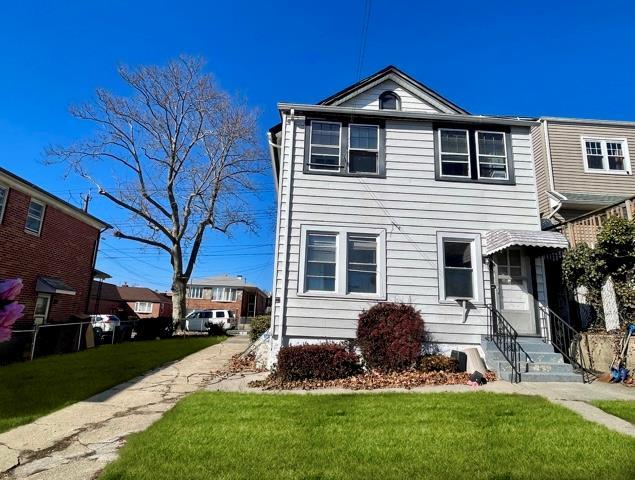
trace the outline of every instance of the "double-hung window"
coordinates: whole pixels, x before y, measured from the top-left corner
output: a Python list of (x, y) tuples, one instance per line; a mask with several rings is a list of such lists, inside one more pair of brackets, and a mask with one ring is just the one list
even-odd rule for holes
[(385, 176), (385, 128), (383, 122), (364, 119), (359, 121), (349, 118), (340, 121), (316, 119), (309, 119), (306, 123), (306, 137), (304, 167), (303, 172), (307, 174), (323, 174), (343, 176)]
[(630, 174), (630, 162), (627, 139), (614, 139), (588, 138), (582, 137), (585, 171), (590, 172), (625, 174)]
[(355, 296), (378, 298), (385, 296), (385, 231), (377, 229), (355, 229), (347, 227), (331, 228), (302, 226), (302, 236), (300, 278), (298, 289), (300, 294), (317, 295)]
[(136, 302), (134, 311), (137, 313), (152, 313), (152, 303), (150, 302)]
[(479, 234), (440, 232), (437, 235), (438, 259), (439, 293), (440, 302), (460, 300), (482, 301), (482, 264), (480, 238)]
[(202, 299), (203, 297), (203, 288), (201, 287), (188, 287), (187, 292), (187, 297), (193, 299)]
[(443, 128), (438, 130), (439, 139), (441, 170), (441, 175), (445, 177), (461, 177), (470, 178), (470, 151), (468, 134), (468, 130), (450, 129)]
[(2, 223), (4, 212), (6, 208), (7, 201), (9, 189), (8, 188), (1, 185), (0, 186), (0, 224)]
[(486, 130), (479, 130), (472, 126), (463, 128), (457, 127), (450, 128), (443, 124), (435, 129), (435, 147), (437, 151), (437, 162), (436, 171), (438, 180), (463, 181), (469, 181), (489, 183), (503, 183), (508, 184), (514, 182), (513, 167), (509, 135), (508, 131), (499, 130), (496, 126), (492, 126)]
[(341, 130), (341, 122), (312, 121), (311, 124), (311, 131), (309, 161), (309, 170), (339, 171), (341, 162), (340, 140)]
[(25, 227), (25, 231), (38, 235), (40, 235), (42, 227), (45, 209), (45, 205), (42, 203), (33, 199), (31, 199), (28, 209), (26, 222)]
[(348, 173), (378, 173), (379, 137), (379, 127), (376, 125), (369, 125), (349, 124), (349, 131)]
[(476, 142), (477, 150), (478, 174), (479, 178), (508, 179), (507, 162), (507, 154), (505, 136), (503, 132), (476, 131), (477, 140)]

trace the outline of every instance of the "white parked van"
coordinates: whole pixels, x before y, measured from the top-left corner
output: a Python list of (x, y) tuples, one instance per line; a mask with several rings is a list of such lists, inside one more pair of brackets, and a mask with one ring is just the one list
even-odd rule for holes
[(232, 310), (195, 310), (186, 316), (185, 320), (185, 330), (191, 332), (208, 332), (211, 324), (221, 325), (226, 331), (237, 326), (237, 320)]

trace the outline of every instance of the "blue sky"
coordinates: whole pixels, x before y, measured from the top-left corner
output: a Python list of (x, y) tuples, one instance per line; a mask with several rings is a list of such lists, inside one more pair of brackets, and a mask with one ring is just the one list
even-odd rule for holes
[[(42, 151), (47, 144), (69, 143), (90, 131), (67, 114), (68, 104), (91, 99), (97, 86), (125, 94), (115, 70), (118, 64), (160, 64), (182, 53), (205, 56), (210, 70), (224, 90), (245, 96), (253, 107), (260, 109), (262, 134), (279, 119), (275, 106), (277, 101), (315, 102), (357, 81), (364, 1), (271, 2), (135, 1), (53, 2), (25, 1), (0, 6), (0, 50), (3, 59), (0, 80), (0, 165), (76, 204), (89, 186), (78, 178), (63, 179), (63, 168), (42, 165)], [(412, 2), (373, 0), (361, 70), (362, 78), (392, 63), (474, 114), (544, 115), (635, 120), (635, 91), (632, 80), (632, 53), (635, 49), (635, 2), (562, 1)], [(209, 236), (194, 275), (240, 274), (268, 291), (271, 286), (275, 218), (259, 212), (260, 228), (257, 235), (238, 230), (231, 240)], [(114, 281), (163, 289), (170, 287), (170, 271), (167, 258), (105, 233), (97, 267), (111, 274)], [(266, 177), (260, 195), (251, 200), (257, 212), (274, 211), (274, 184)], [(99, 198), (91, 204), (91, 212), (110, 222), (125, 216)]]

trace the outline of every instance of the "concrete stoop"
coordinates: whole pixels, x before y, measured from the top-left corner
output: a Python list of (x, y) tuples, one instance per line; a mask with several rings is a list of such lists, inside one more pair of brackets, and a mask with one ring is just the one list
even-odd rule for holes
[[(571, 365), (564, 362), (563, 356), (555, 351), (552, 345), (545, 342), (540, 337), (519, 337), (518, 342), (521, 348), (520, 377), (521, 382), (584, 382), (581, 374), (574, 371)], [(511, 381), (513, 373), (511, 366), (502, 353), (494, 343), (482, 336), (481, 345), (485, 355), (485, 361), (488, 368), (496, 372), (500, 379)]]

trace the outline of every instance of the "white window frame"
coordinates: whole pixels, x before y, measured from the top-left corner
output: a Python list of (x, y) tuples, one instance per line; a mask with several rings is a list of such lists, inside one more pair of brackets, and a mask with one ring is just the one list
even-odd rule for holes
[[(581, 146), (583, 155), (584, 171), (587, 173), (591, 173), (615, 175), (630, 175), (632, 174), (629, 150), (628, 147), (628, 140), (625, 138), (603, 137), (585, 136), (581, 136)], [(607, 143), (621, 143), (624, 156), (624, 170), (613, 170), (609, 168), (608, 157)], [(586, 144), (587, 141), (599, 142), (601, 145), (603, 169), (589, 168), (588, 164)]]
[[(34, 321), (35, 325), (46, 324), (47, 322), (50, 311), (51, 301), (51, 294), (37, 293), (36, 300), (34, 310)], [(39, 297), (46, 299), (46, 304), (45, 313), (42, 315), (36, 315), (37, 300)]]
[[(386, 229), (345, 226), (301, 225), (300, 257), (297, 292), (298, 296), (314, 297), (363, 299), (370, 300), (386, 300)], [(307, 238), (309, 233), (328, 233), (336, 235), (336, 260), (335, 291), (306, 291), (305, 284)], [(348, 235), (372, 235), (377, 237), (377, 293), (349, 293), (347, 287), (348, 248), (347, 247)]]
[[(203, 299), (203, 287), (193, 286), (189, 286), (191, 287), (187, 287), (187, 293), (186, 297), (192, 299)], [(191, 293), (194, 291), (200, 291), (200, 296), (195, 296)]]
[(9, 189), (8, 185), (0, 184), (0, 190), (4, 191), (4, 194), (1, 201), (0, 202), (0, 224), (2, 224), (3, 219), (5, 211), (6, 211), (6, 207), (8, 200), (9, 193)]
[[(235, 302), (238, 297), (238, 289), (231, 287), (213, 287), (212, 289), (211, 300), (219, 302)], [(220, 298), (215, 298), (215, 291), (219, 289), (222, 293)], [(232, 296), (232, 291), (233, 293), (233, 299)]]
[[(469, 130), (452, 128), (439, 128), (437, 133), (438, 137), (439, 155), (439, 176), (442, 178), (451, 178), (470, 179), (472, 178), (471, 165), (471, 152)], [(463, 132), (467, 141), (467, 153), (465, 154), (450, 152), (443, 152), (441, 134), (444, 131), (448, 131)], [(450, 155), (457, 155), (466, 156), (468, 168), (467, 175), (448, 175), (443, 173), (443, 154)], [(451, 163), (460, 163), (453, 161), (447, 161)]]
[[(481, 235), (477, 233), (453, 232), (437, 232), (437, 255), (439, 303), (455, 303), (459, 300), (467, 300), (474, 304), (484, 304), (485, 299), (484, 292), (483, 261), (481, 239)], [(473, 289), (473, 297), (447, 297), (445, 291), (445, 265), (444, 244), (446, 241), (465, 242), (469, 242), (471, 246), (472, 275)]]
[[(25, 222), (25, 226), (24, 230), (28, 233), (34, 235), (40, 236), (43, 226), (45, 216), (46, 208), (46, 204), (32, 197), (30, 199), (29, 206), (27, 210), (27, 218)], [(30, 216), (29, 212), (31, 203), (34, 203), (42, 206), (42, 214), (39, 220), (39, 226), (37, 231), (29, 229), (27, 225), (28, 225), (28, 220)]]
[[(509, 168), (507, 140), (507, 136), (505, 132), (497, 131), (492, 131), (476, 130), (474, 133), (475, 137), (477, 168), (477, 179), (499, 180), (500, 181), (509, 180)], [(480, 170), (481, 163), (480, 156), (479, 141), (478, 137), (479, 133), (493, 134), (502, 135), (503, 139), (504, 155), (483, 155), (489, 157), (495, 157), (499, 158), (504, 157), (505, 163), (505, 178), (497, 177), (481, 177)], [(489, 162), (482, 162), (486, 165), (500, 165)], [(468, 143), (468, 150), (469, 148), (469, 141)]]
[[(139, 301), (135, 303), (134, 313), (152, 313), (152, 302), (143, 301), (143, 302)], [(141, 308), (142, 306), (146, 308)]]
[[(310, 124), (309, 145), (308, 167), (309, 171), (328, 172), (340, 172), (342, 169), (342, 123), (338, 122), (318, 120), (312, 120)], [(313, 126), (315, 123), (328, 124), (332, 124), (340, 126), (339, 127), (338, 159), (337, 169), (333, 168), (314, 168), (312, 161), (312, 148), (314, 145), (312, 144)], [(320, 147), (334, 148), (334, 145), (329, 145), (315, 144), (315, 146)], [(324, 154), (320, 154), (327, 156), (334, 156), (336, 155)]]
[[(348, 149), (347, 153), (348, 157), (347, 168), (347, 173), (355, 175), (358, 174), (375, 174), (375, 175), (379, 173), (379, 145), (380, 141), (379, 137), (380, 133), (379, 125), (352, 123), (348, 125)], [(353, 126), (369, 127), (373, 127), (376, 129), (377, 139), (376, 143), (377, 147), (375, 149), (351, 148), (351, 131)], [(350, 154), (351, 150), (368, 152), (372, 152), (376, 154), (375, 170), (372, 172), (350, 172)]]

